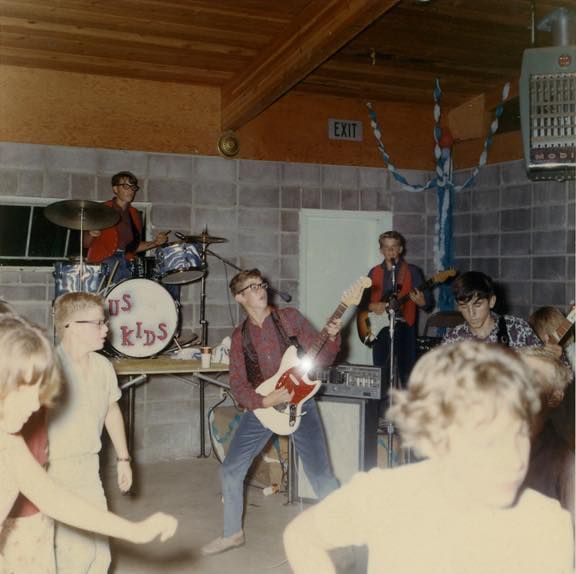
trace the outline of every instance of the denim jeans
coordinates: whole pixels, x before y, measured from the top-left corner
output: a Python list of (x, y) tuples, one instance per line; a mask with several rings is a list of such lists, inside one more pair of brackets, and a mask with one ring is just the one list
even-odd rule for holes
[[(261, 452), (273, 433), (261, 424), (252, 411), (248, 411), (243, 414), (230, 446), (228, 453), (220, 470), (224, 503), (224, 536), (228, 537), (241, 530), (244, 505), (244, 483), (245, 477), (255, 457)], [(317, 496), (321, 499), (340, 486), (332, 472), (326, 445), (325, 437), (315, 401), (311, 399), (302, 406), (303, 415), (299, 427), (293, 435), (295, 447), (302, 461), (305, 472)]]

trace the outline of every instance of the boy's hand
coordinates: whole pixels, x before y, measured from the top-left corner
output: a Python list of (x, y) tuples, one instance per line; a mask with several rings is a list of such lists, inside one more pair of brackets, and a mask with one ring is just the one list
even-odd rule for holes
[(133, 479), (132, 470), (130, 465), (130, 461), (117, 461), (117, 480), (118, 486), (121, 492), (124, 493), (128, 492), (131, 488)]

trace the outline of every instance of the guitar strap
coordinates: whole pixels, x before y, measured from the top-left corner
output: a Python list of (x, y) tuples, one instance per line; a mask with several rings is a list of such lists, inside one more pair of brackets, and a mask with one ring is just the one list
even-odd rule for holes
[(497, 342), (505, 346), (510, 346), (510, 341), (508, 332), (504, 316), (500, 314), (498, 321)]
[[(387, 301), (391, 294), (390, 292), (384, 292), (384, 286), (385, 278), (389, 276), (390, 271), (386, 270), (383, 263), (377, 266), (372, 274), (373, 285), (371, 293), (371, 302), (376, 302)], [(401, 287), (396, 296), (399, 299), (405, 297), (413, 289), (412, 276), (407, 262), (402, 259), (399, 269), (397, 284)], [(414, 326), (416, 319), (416, 305), (411, 299), (407, 298), (401, 309), (401, 313), (409, 326)]]
[[(242, 336), (243, 348), (247, 377), (251, 385), (255, 388), (265, 380), (261, 372), (257, 354), (251, 339), (248, 327), (248, 318), (246, 318), (242, 327)], [(273, 308), (271, 310), (271, 318), (274, 324), (282, 355), (290, 345), (295, 345), (299, 350), (300, 348), (297, 337), (289, 337), (287, 334), (277, 310)]]

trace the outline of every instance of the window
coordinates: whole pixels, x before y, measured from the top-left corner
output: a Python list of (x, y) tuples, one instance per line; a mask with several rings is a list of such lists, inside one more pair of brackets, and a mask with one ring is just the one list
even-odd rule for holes
[[(48, 220), (44, 215), (44, 207), (58, 200), (25, 198), (2, 198), (0, 205), (0, 266), (51, 267), (55, 262), (79, 256), (80, 244), (80, 232), (56, 225)], [(146, 231), (150, 204), (141, 203), (132, 204), (139, 210)]]

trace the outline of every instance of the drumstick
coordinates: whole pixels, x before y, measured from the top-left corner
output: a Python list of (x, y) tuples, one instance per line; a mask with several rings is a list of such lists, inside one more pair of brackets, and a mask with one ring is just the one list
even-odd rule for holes
[(105, 279), (106, 281), (106, 277), (107, 276), (103, 275), (101, 280), (98, 286), (97, 292), (98, 294), (102, 292), (104, 285)]
[(108, 281), (106, 285), (106, 289), (107, 291), (110, 286), (110, 285), (115, 274), (119, 265), (119, 261), (115, 261), (112, 271), (108, 279)]

